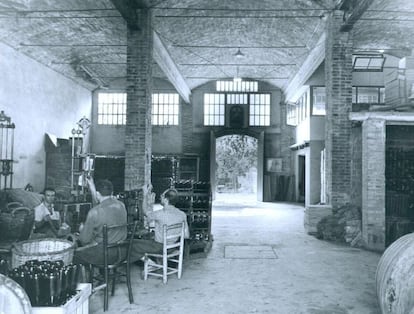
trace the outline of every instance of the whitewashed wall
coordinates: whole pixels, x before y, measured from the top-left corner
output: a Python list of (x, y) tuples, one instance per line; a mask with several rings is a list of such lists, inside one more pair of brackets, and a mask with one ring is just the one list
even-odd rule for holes
[(90, 119), (91, 111), (91, 92), (67, 78), (45, 66), (11, 48), (0, 43), (0, 108), (9, 116), (15, 124), (14, 157), (14, 167), (13, 188), (22, 188), (28, 183), (32, 184), (35, 191), (42, 191), (45, 183), (45, 163), (46, 159), (44, 145), (45, 133), (50, 133), (59, 138), (70, 138), (72, 129), (76, 126), (77, 121), (84, 116)]

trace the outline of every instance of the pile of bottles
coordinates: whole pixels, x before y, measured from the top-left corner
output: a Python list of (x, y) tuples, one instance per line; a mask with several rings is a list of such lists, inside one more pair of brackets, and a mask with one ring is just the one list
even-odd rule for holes
[(191, 197), (189, 196), (179, 195), (177, 200), (175, 206), (180, 209), (187, 209), (191, 207)]
[(175, 181), (174, 187), (179, 190), (186, 189), (191, 189), (193, 184), (192, 180), (180, 180), (176, 182)]
[(193, 190), (196, 192), (209, 192), (210, 190), (210, 183), (205, 181), (196, 181), (198, 182), (194, 182), (193, 186)]
[(207, 228), (209, 224), (209, 217), (208, 213), (204, 211), (199, 211), (201, 212), (197, 212), (193, 213), (192, 226), (194, 228)]
[(198, 241), (204, 241), (202, 240), (208, 241), (210, 237), (210, 235), (206, 232), (196, 232), (193, 236), (192, 234), (192, 239)]
[(194, 197), (193, 202), (192, 204), (193, 208), (209, 208), (209, 198), (207, 197)]
[(64, 265), (63, 261), (46, 261), (30, 260), (24, 264), (9, 271), (7, 275), (21, 286), (26, 292), (31, 302), (32, 306), (40, 307), (41, 306), (60, 306), (64, 304), (77, 293), (76, 289), (79, 281), (80, 266), (74, 264)]

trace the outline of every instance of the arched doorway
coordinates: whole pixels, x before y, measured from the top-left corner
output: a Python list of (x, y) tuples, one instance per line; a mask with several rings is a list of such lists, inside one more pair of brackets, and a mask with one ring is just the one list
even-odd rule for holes
[(240, 133), (234, 132), (211, 132), (210, 167), (210, 180), (212, 184), (213, 197), (215, 200), (217, 193), (239, 193), (244, 195), (251, 194), (252, 198), (261, 201), (263, 200), (263, 133)]

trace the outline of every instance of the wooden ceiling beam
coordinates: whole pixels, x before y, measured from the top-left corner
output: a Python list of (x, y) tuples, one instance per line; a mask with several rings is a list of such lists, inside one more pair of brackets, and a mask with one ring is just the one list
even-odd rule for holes
[[(152, 53), (154, 61), (156, 62), (180, 95), (186, 103), (190, 103), (190, 99), (191, 91), (170, 55), (168, 51), (164, 45), (156, 32), (153, 32), (153, 51)], [(119, 11), (126, 21), (128, 26), (133, 29), (140, 29), (138, 16), (136, 10), (145, 6), (144, 2), (131, 0), (111, 0), (114, 5)]]
[(285, 100), (291, 102), (296, 102), (300, 95), (303, 91), (303, 87), (306, 82), (315, 71), (325, 59), (325, 43), (326, 35), (324, 32), (319, 39), (315, 47), (309, 54), (299, 70), (289, 84), (285, 89)]
[(190, 103), (191, 91), (170, 55), (163, 43), (156, 32), (154, 32), (153, 39), (153, 57), (164, 73), (172, 84), (173, 84), (177, 91), (186, 103)]

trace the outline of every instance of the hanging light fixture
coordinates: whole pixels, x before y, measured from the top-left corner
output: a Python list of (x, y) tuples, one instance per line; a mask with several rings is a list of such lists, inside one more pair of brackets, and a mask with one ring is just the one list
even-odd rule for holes
[(246, 55), (242, 52), (241, 51), (240, 46), (237, 51), (234, 55), (236, 58), (242, 58)]

